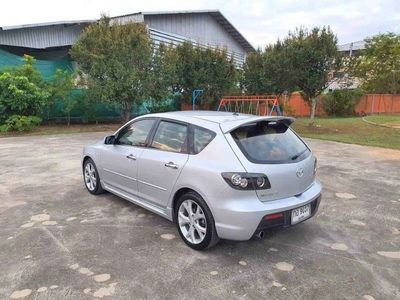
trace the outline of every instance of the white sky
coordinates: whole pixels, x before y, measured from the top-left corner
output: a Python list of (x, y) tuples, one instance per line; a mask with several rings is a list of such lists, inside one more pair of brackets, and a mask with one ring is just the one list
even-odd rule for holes
[(54, 21), (74, 20), (98, 18), (102, 12), (112, 16), (143, 11), (191, 10), (208, 9), (219, 9), (228, 19), (245, 37), (255, 47), (263, 46), (285, 36), (288, 31), (300, 26), (310, 27), (315, 26), (330, 25), (338, 37), (340, 43), (344, 43), (361, 40), (368, 36), (389, 31), (400, 33), (400, 0), (344, 0), (319, 1), (271, 0), (233, 0), (229, 1), (219, 0), (201, 0), (193, 1), (169, 0), (165, 1), (157, 0), (132, 0), (128, 1), (120, 0), (18, 0), (2, 0), (0, 7), (0, 26), (27, 24)]

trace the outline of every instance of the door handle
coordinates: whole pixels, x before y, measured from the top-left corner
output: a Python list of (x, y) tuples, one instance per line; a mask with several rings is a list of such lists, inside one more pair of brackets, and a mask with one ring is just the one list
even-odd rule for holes
[(169, 162), (165, 164), (165, 167), (168, 167), (174, 169), (178, 169), (178, 165), (176, 165), (176, 164), (172, 162)]
[(125, 157), (132, 160), (136, 160), (136, 157), (132, 154), (130, 154)]

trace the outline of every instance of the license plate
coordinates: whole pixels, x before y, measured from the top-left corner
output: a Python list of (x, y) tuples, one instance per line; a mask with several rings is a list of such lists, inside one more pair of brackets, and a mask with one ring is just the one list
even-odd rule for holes
[(306, 205), (292, 210), (291, 217), (291, 223), (292, 225), (300, 222), (308, 218), (311, 214), (311, 208), (310, 204), (308, 204)]

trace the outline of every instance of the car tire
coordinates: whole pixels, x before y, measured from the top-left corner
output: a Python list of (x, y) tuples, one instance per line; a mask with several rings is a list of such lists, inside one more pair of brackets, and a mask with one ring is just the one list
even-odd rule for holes
[(100, 178), (97, 168), (94, 162), (91, 158), (89, 158), (84, 161), (83, 168), (83, 177), (85, 186), (90, 193), (94, 195), (97, 195), (105, 192), (101, 185)]
[(209, 208), (201, 196), (194, 192), (188, 192), (179, 198), (175, 207), (174, 217), (179, 234), (185, 243), (190, 247), (196, 250), (203, 250), (212, 247), (218, 243), (219, 239), (215, 227), (215, 222), (212, 214)]

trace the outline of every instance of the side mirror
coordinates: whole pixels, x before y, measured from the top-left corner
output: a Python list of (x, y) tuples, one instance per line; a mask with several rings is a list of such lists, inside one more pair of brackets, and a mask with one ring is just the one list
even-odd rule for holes
[(108, 135), (105, 139), (104, 143), (107, 144), (114, 144), (116, 140), (116, 137), (113, 135), (109, 136)]

